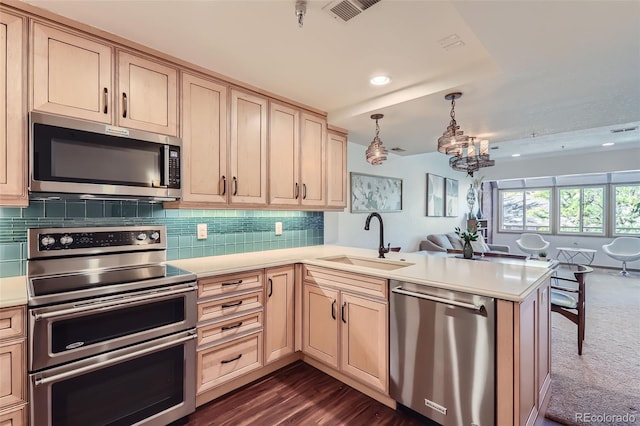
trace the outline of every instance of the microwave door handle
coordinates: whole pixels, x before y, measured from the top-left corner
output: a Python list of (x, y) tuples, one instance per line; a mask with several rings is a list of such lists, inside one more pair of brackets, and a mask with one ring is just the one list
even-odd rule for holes
[(155, 188), (168, 188), (169, 178), (169, 155), (170, 151), (168, 145), (164, 145), (163, 150), (163, 161), (162, 159), (163, 167), (162, 165), (163, 172), (162, 170), (161, 184), (158, 184), (154, 181), (151, 182), (151, 186)]

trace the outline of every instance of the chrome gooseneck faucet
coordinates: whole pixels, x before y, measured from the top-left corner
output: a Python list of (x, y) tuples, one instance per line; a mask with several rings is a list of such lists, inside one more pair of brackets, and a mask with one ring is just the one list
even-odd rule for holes
[(364, 229), (368, 231), (370, 228), (370, 222), (372, 217), (376, 217), (379, 221), (380, 225), (380, 236), (378, 252), (379, 252), (379, 258), (385, 258), (384, 254), (389, 252), (390, 243), (386, 249), (384, 246), (384, 232), (383, 221), (380, 215), (376, 212), (372, 212), (367, 216)]

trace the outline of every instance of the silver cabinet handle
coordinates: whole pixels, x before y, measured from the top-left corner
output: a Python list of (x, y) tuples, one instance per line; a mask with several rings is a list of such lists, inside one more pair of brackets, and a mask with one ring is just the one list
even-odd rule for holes
[(233, 195), (236, 196), (238, 191), (238, 179), (234, 176), (233, 175), (233, 180), (234, 186)]
[(223, 184), (223, 189), (221, 194), (223, 197), (226, 193), (227, 189), (227, 181), (225, 176), (223, 174), (222, 178)]
[(139, 302), (145, 302), (151, 299), (157, 299), (167, 296), (196, 291), (197, 287), (193, 286), (189, 286), (188, 288), (184, 288), (166, 291), (155, 291), (132, 297), (122, 297), (109, 301), (89, 303), (89, 304), (52, 312), (39, 313), (35, 311), (31, 311), (36, 321), (46, 319), (66, 316), (78, 313), (83, 313), (91, 311), (105, 311), (112, 310), (129, 305), (136, 304)]
[(105, 361), (101, 361), (87, 366), (75, 369), (49, 377), (39, 378), (35, 380), (35, 385), (38, 386), (59, 381), (89, 372), (113, 365), (135, 358), (183, 343), (197, 338), (197, 334), (193, 334), (189, 331), (189, 335), (172, 341), (140, 350), (132, 353), (119, 356)]
[(108, 88), (105, 87), (103, 90), (104, 103), (104, 107), (103, 111), (105, 115), (106, 114), (108, 113)]
[(484, 305), (475, 305), (470, 303), (460, 302), (453, 300), (427, 295), (421, 293), (417, 293), (405, 290), (400, 286), (399, 286), (392, 289), (392, 292), (395, 293), (414, 297), (436, 302), (478, 311), (484, 311), (485, 309)]

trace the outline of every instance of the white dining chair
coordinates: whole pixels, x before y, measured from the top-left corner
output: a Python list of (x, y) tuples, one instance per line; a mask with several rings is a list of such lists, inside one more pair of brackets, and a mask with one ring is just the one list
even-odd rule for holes
[(546, 251), (550, 244), (550, 243), (544, 240), (539, 234), (527, 233), (523, 233), (520, 237), (516, 242), (520, 250), (528, 254), (532, 257), (537, 257), (541, 251)]
[(604, 253), (615, 260), (622, 261), (622, 270), (619, 275), (628, 276), (629, 274), (626, 268), (626, 263), (638, 260), (640, 260), (640, 238), (634, 237), (619, 237), (614, 239), (611, 243), (602, 246)]

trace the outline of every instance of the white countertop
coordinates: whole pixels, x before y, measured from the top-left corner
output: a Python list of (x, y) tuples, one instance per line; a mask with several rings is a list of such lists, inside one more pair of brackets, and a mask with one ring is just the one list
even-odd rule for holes
[[(315, 246), (186, 259), (167, 262), (172, 265), (195, 273), (199, 278), (296, 263), (321, 266), (396, 280), (405, 281), (513, 301), (521, 301), (545, 279), (551, 275), (552, 271), (546, 267), (546, 262), (530, 261), (525, 262), (506, 261), (502, 263), (409, 253), (391, 252), (385, 255), (389, 261), (409, 263), (409, 266), (393, 270), (385, 270), (328, 261), (321, 258), (345, 255), (376, 260), (378, 256), (377, 250), (327, 245)], [(27, 287), (26, 276), (0, 278), (0, 308), (27, 304)]]
[(391, 261), (405, 261), (413, 265), (393, 270), (383, 270), (322, 260), (321, 258), (342, 255), (346, 255), (364, 258), (377, 259), (377, 250), (327, 245), (307, 247), (187, 259), (168, 262), (173, 265), (194, 272), (199, 278), (210, 276), (238, 272), (253, 268), (257, 269), (294, 263), (303, 263), (354, 272), (401, 281), (405, 281), (513, 301), (521, 301), (543, 281), (552, 274), (552, 270), (548, 269), (545, 262), (531, 261), (523, 262), (507, 261), (503, 263), (426, 255), (415, 253), (389, 252), (384, 256)]

